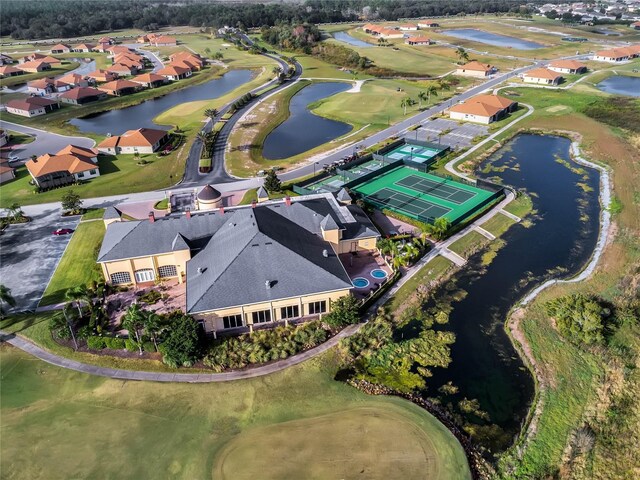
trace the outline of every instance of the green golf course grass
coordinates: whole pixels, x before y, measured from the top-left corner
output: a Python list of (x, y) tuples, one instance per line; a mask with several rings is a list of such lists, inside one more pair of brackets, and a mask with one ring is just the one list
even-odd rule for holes
[(3, 427), (0, 466), (4, 479), (126, 478), (227, 479), (340, 478), (471, 479), (464, 453), (459, 443), (436, 419), (418, 407), (402, 399), (368, 396), (334, 379), (336, 359), (333, 353), (270, 376), (235, 382), (204, 384), (168, 384), (114, 380), (68, 371), (42, 362), (12, 347), (2, 345), (0, 352), (3, 376), (0, 411)]

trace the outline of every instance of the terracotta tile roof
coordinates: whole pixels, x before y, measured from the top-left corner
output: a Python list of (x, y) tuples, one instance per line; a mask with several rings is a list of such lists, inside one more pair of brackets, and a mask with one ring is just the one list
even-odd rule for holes
[(18, 68), (23, 69), (35, 69), (41, 66), (50, 66), (50, 64), (49, 63), (42, 60), (35, 60), (31, 61), (28, 61), (21, 64), (19, 64)]
[(107, 50), (113, 54), (130, 52), (132, 50), (131, 49), (125, 46), (120, 46), (113, 46), (109, 48)]
[(132, 72), (135, 68), (133, 67), (119, 63), (113, 65), (107, 69), (107, 71), (116, 73), (121, 74), (131, 74)]
[(23, 72), (20, 69), (13, 66), (7, 65), (3, 66), (0, 66), (0, 75), (9, 75), (13, 73)]
[(430, 43), (431, 41), (432, 40), (428, 37), (420, 36), (415, 36), (411, 37), (409, 37), (405, 40), (408, 42), (419, 43)]
[(186, 69), (191, 71), (199, 69), (201, 67), (197, 64), (195, 64), (186, 60), (177, 60), (172, 62), (167, 66), (172, 67), (177, 67)]
[(42, 89), (55, 85), (55, 81), (53, 77), (43, 77), (45, 78), (38, 79), (31, 81), (27, 82), (28, 87)]
[(480, 102), (494, 106), (499, 107), (503, 109), (508, 108), (515, 103), (514, 101), (504, 97), (497, 95), (486, 94), (482, 94), (473, 97), (467, 101), (472, 102)]
[(67, 91), (59, 95), (60, 98), (64, 98), (77, 100), (83, 98), (95, 96), (104, 95), (104, 92), (95, 88), (91, 87), (78, 87)]
[(585, 68), (586, 66), (585, 64), (576, 60), (558, 60), (550, 63), (549, 66), (557, 68), (567, 69), (571, 69), (576, 70), (581, 68)]
[(603, 50), (595, 52), (595, 56), (598, 56), (612, 58), (623, 58), (629, 56), (640, 55), (640, 44), (636, 44), (625, 47)]
[(12, 172), (14, 169), (4, 162), (1, 162), (0, 165), (0, 174), (4, 174), (8, 172)]
[(117, 146), (124, 147), (147, 147), (155, 145), (161, 139), (169, 133), (164, 130), (144, 128), (140, 129), (127, 131), (122, 136), (112, 136), (107, 138), (97, 146), (100, 148), (113, 147)]
[(460, 113), (490, 117), (511, 106), (514, 102), (511, 100), (497, 95), (483, 94), (471, 98), (462, 104), (458, 104), (450, 108), (450, 111)]
[(8, 108), (12, 108), (20, 110), (31, 111), (41, 107), (53, 105), (58, 104), (58, 102), (44, 98), (40, 97), (28, 97), (24, 99), (18, 99), (10, 101), (6, 104)]
[(108, 92), (112, 91), (116, 91), (129, 88), (139, 88), (139, 84), (136, 83), (129, 80), (119, 79), (104, 84), (99, 87), (99, 90)]
[(95, 44), (84, 43), (77, 45), (73, 46), (73, 49), (86, 50), (91, 50), (95, 48), (96, 46)]
[(166, 81), (166, 78), (164, 76), (153, 73), (146, 73), (137, 76), (131, 79), (131, 81), (139, 83), (151, 83), (161, 81)]
[(81, 156), (88, 158), (96, 157), (99, 153), (98, 149), (92, 148), (87, 148), (69, 144), (57, 153), (56, 155), (70, 154), (74, 155)]
[(58, 80), (66, 83), (76, 85), (80, 83), (85, 80), (85, 77), (79, 74), (75, 73), (69, 73), (65, 75), (58, 78)]
[(177, 43), (177, 42), (176, 38), (169, 36), (161, 35), (163, 36), (158, 36), (153, 38), (152, 40), (150, 37), (150, 42), (156, 44), (160, 44)]
[(524, 77), (533, 78), (540, 78), (545, 79), (554, 80), (561, 77), (561, 74), (550, 70), (546, 68), (538, 68), (531, 70), (524, 73)]
[(103, 69), (99, 69), (87, 74), (87, 77), (97, 79), (101, 79), (115, 75), (115, 72), (110, 72), (106, 70)]
[(65, 44), (60, 43), (56, 45), (55, 45), (52, 47), (51, 48), (52, 52), (54, 50), (63, 50), (72, 48), (70, 46)]
[(39, 157), (35, 160), (30, 160), (24, 164), (33, 177), (37, 177), (56, 172), (63, 171), (67, 171), (72, 174), (78, 173), (99, 168), (96, 164), (84, 157), (71, 154), (58, 154), (54, 155), (46, 154)]
[(492, 66), (488, 64), (484, 64), (480, 62), (474, 60), (474, 61), (469, 62), (459, 67), (458, 68), (458, 69), (462, 69), (475, 71), (479, 71), (486, 72), (492, 70)]
[(98, 42), (101, 43), (109, 43), (114, 41), (115, 40), (111, 37), (101, 37)]
[(169, 65), (162, 69), (157, 72), (157, 73), (161, 75), (172, 76), (176, 76), (183, 75), (189, 72), (190, 70), (191, 69), (182, 67), (178, 66), (175, 66)]

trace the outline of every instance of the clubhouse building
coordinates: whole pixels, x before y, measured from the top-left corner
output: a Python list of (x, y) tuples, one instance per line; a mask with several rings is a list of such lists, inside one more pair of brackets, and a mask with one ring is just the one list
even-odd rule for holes
[(331, 192), (279, 200), (255, 202), (250, 205), (155, 218), (152, 212), (146, 220), (124, 221), (114, 208), (108, 209), (105, 215), (106, 233), (97, 259), (106, 281), (113, 285), (147, 285), (159, 279), (173, 279), (186, 284), (186, 312), (202, 322), (207, 332), (232, 331), (263, 323), (301, 319), (330, 312), (333, 301), (350, 293), (353, 285), (339, 254), (347, 258), (354, 254), (373, 253), (380, 234), (360, 207), (350, 204), (350, 200), (339, 202)]
[(507, 114), (517, 110), (518, 103), (507, 98), (497, 95), (484, 94), (478, 95), (462, 103), (455, 105), (449, 109), (450, 119), (468, 121), (485, 124), (489, 124), (504, 118)]

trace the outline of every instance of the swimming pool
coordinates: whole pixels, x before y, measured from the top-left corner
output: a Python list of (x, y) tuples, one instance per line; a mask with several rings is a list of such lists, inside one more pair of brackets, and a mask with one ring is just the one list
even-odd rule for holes
[(370, 282), (366, 279), (362, 277), (358, 277), (358, 278), (353, 279), (352, 284), (353, 282), (354, 287), (361, 289), (369, 286)]

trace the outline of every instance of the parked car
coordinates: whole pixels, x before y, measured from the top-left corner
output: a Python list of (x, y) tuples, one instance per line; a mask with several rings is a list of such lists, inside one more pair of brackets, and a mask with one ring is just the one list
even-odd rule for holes
[(56, 229), (56, 230), (52, 232), (52, 234), (58, 236), (71, 234), (75, 231), (73, 229), (65, 228), (59, 228), (61, 229)]
[(16, 155), (12, 155), (8, 157), (8, 162), (11, 163), (19, 161), (21, 159)]

